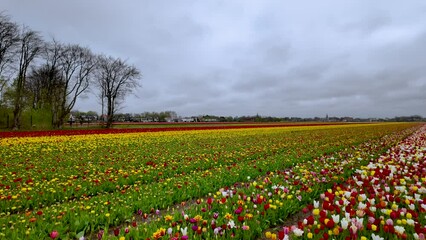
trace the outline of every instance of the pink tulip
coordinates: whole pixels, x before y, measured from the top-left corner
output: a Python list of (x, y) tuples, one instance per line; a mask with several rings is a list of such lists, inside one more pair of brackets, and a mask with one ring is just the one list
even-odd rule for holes
[(287, 235), (291, 232), (290, 231), (289, 227), (283, 227), (283, 231), (285, 235)]
[(53, 239), (57, 238), (59, 235), (59, 233), (55, 230), (50, 233), (50, 238)]

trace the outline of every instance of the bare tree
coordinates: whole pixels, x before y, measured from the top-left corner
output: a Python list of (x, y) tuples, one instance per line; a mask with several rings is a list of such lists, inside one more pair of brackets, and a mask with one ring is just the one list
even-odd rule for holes
[(52, 42), (47, 43), (45, 49), (43, 56), (45, 63), (43, 71), (46, 79), (46, 83), (45, 88), (48, 93), (47, 99), (50, 104), (50, 108), (52, 115), (51, 123), (53, 127), (58, 127), (59, 112), (61, 112), (62, 102), (62, 98), (65, 96), (64, 91), (65, 91), (64, 87), (65, 81), (62, 72), (62, 66), (61, 62), (65, 48), (62, 44), (53, 39)]
[(18, 63), (19, 61), (18, 70), (18, 74), (14, 82), (14, 108), (13, 112), (14, 116), (12, 127), (14, 129), (19, 129), (21, 122), (21, 115), (23, 108), (24, 87), (26, 82), (27, 72), (30, 65), (40, 52), (42, 48), (43, 41), (37, 32), (33, 31), (26, 27), (23, 27), (19, 39), (19, 46), (17, 51)]
[(18, 43), (19, 37), (19, 29), (16, 23), (11, 22), (9, 16), (3, 15), (0, 11), (0, 95), (3, 91), (3, 90), (7, 83), (7, 78), (3, 76), (4, 71), (8, 68), (13, 61), (14, 60), (13, 53)]
[(108, 57), (104, 56), (100, 56), (98, 62), (98, 70), (96, 79), (101, 91), (101, 96), (103, 96), (107, 103), (107, 122), (106, 127), (111, 128), (115, 112), (116, 114), (116, 107), (119, 101), (125, 98), (125, 96), (133, 92), (135, 88), (139, 86), (138, 80), (141, 78), (141, 74), (137, 68), (129, 65), (124, 61), (119, 58)]
[(68, 114), (70, 113), (80, 95), (84, 93), (89, 87), (91, 77), (96, 69), (97, 60), (93, 53), (88, 49), (75, 44), (63, 46), (60, 52), (60, 57), (58, 60), (58, 66), (62, 74), (62, 84), (61, 86), (62, 90), (58, 92), (61, 96), (54, 114), (54, 127), (58, 128), (62, 127)]
[(28, 93), (28, 97), (32, 99), (30, 101), (32, 109), (39, 109), (43, 108), (52, 110), (57, 104), (60, 100), (59, 97), (62, 95), (60, 94), (63, 84), (62, 75), (60, 71), (57, 67), (52, 67), (47, 64), (43, 65), (32, 69), (28, 76), (25, 89)]

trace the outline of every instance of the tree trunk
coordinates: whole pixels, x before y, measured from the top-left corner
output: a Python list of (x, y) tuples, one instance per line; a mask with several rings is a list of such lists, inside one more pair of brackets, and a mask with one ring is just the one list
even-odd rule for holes
[(18, 130), (20, 128), (21, 124), (22, 103), (22, 97), (23, 81), (22, 77), (18, 77), (17, 82), (18, 80), (17, 84), (15, 100), (14, 105), (14, 112), (13, 110), (14, 117), (12, 125), (12, 129), (14, 130)]
[(106, 128), (110, 128), (112, 127), (114, 111), (113, 100), (110, 98), (108, 98), (107, 109), (107, 121)]
[[(58, 106), (53, 105), (51, 106), (52, 120), (52, 126), (54, 129), (58, 129), (60, 126), (59, 121), (61, 113), (61, 112)], [(56, 103), (51, 103), (54, 104)]]
[(63, 128), (64, 122), (64, 118), (60, 117), (62, 118), (59, 118), (57, 124), (57, 128), (59, 129)]
[(18, 130), (20, 128), (21, 122), (21, 108), (20, 104), (15, 104), (15, 107), (13, 113), (14, 117), (13, 120), (12, 129), (14, 130)]
[(65, 108), (61, 109), (59, 116), (57, 120), (57, 125), (55, 126), (59, 129), (62, 128), (65, 122), (66, 117), (69, 113), (70, 112), (66, 110), (68, 109), (63, 109)]
[(56, 128), (56, 124), (57, 120), (56, 121), (57, 117), (57, 112), (54, 106), (52, 104), (51, 109), (52, 116), (51, 123), (51, 124), (53, 128)]

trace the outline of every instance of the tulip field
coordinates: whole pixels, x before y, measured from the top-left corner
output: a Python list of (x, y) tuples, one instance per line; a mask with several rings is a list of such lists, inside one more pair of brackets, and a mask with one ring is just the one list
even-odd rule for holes
[(18, 137), (10, 134), (0, 139), (0, 239), (211, 239), (426, 239), (426, 126), (414, 123), (374, 123), (313, 126), (274, 126), (202, 129), (154, 131), (121, 131), (104, 134), (94, 131), (83, 133), (62, 131), (58, 133), (20, 133)]

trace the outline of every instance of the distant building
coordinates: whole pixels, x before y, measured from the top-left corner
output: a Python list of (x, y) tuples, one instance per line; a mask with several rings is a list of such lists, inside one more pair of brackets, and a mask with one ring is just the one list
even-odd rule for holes
[(75, 122), (76, 121), (74, 116), (71, 114), (70, 115), (68, 122), (71, 124)]
[(199, 122), (199, 121), (198, 117), (184, 117), (186, 118), (182, 118), (182, 122)]

